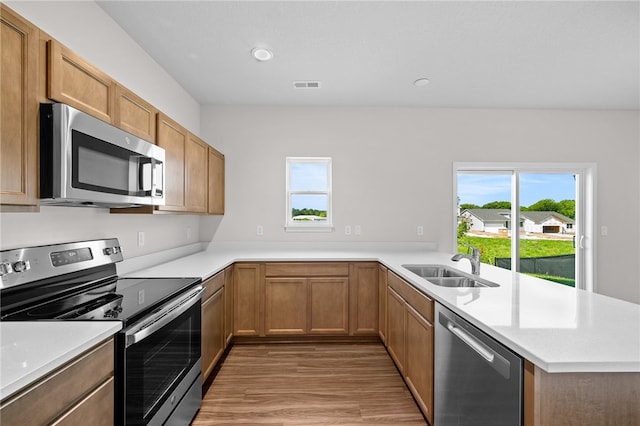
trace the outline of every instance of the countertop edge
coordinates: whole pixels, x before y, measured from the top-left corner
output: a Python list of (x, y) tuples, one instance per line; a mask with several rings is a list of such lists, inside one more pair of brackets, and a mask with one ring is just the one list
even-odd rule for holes
[[(45, 363), (41, 364), (26, 374), (16, 378), (9, 383), (2, 383), (0, 390), (0, 401), (6, 400), (35, 382), (49, 374), (56, 369), (62, 366), (76, 357), (117, 333), (122, 327), (122, 323), (118, 321), (107, 321), (98, 323), (105, 326), (90, 337), (81, 340), (76, 345), (64, 352), (57, 355), (50, 359)], [(14, 324), (34, 324), (30, 322), (13, 323)]]

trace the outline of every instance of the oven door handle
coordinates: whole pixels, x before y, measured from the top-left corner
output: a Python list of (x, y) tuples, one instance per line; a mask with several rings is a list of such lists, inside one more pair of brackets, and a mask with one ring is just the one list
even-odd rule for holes
[(125, 347), (128, 347), (141, 341), (148, 337), (175, 319), (190, 308), (201, 299), (201, 296), (205, 289), (200, 285), (178, 299), (167, 304), (158, 309), (154, 314), (142, 321), (142, 323), (133, 327), (125, 332), (126, 339)]

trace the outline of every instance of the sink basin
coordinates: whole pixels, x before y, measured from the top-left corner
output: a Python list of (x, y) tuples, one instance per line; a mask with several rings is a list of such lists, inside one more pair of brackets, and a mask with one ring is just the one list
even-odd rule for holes
[(439, 277), (467, 277), (467, 274), (457, 270), (449, 268), (443, 265), (402, 265), (404, 268), (417, 275), (424, 278)]
[(499, 284), (486, 280), (482, 278), (453, 269), (443, 265), (425, 264), (427, 265), (401, 265), (407, 270), (425, 279), (435, 285), (446, 287), (499, 287)]

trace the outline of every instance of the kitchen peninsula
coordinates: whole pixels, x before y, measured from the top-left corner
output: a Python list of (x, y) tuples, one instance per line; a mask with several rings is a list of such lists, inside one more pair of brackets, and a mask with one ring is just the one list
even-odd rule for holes
[(640, 419), (640, 407), (637, 403), (640, 392), (640, 306), (594, 293), (574, 289), (484, 264), (480, 276), (501, 285), (494, 288), (447, 288), (434, 285), (403, 268), (405, 264), (442, 264), (469, 272), (471, 265), (451, 262), (451, 254), (434, 251), (434, 245), (426, 243), (315, 244), (311, 247), (304, 243), (216, 243), (199, 252), (153, 266), (153, 255), (147, 256), (148, 267), (135, 271), (125, 271), (129, 267), (125, 262), (121, 271), (134, 276), (201, 276), (203, 280), (238, 262), (264, 263), (281, 262), (376, 262), (428, 297), (449, 308), (499, 342), (526, 359), (525, 386), (525, 425), (542, 425), (546, 419), (572, 417), (579, 423), (580, 419), (594, 419), (593, 415), (619, 416), (630, 424)]

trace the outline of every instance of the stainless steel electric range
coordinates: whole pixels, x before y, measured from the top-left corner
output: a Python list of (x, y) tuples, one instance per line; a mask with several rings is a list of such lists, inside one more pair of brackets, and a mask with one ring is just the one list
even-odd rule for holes
[(99, 320), (122, 321), (123, 328), (115, 337), (115, 420), (117, 425), (188, 425), (199, 408), (201, 400), (201, 301), (201, 278), (118, 278), (115, 264), (124, 258), (117, 239), (105, 239), (16, 249), (0, 251), (0, 321), (78, 320), (93, 321)]

